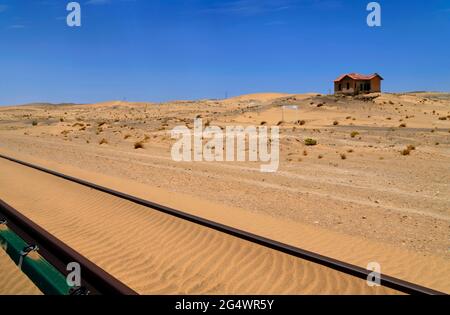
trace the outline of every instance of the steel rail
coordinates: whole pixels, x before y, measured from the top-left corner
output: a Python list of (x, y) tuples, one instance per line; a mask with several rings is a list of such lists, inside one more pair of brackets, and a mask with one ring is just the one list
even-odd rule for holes
[(69, 263), (75, 262), (80, 265), (82, 287), (86, 288), (91, 294), (98, 295), (138, 295), (135, 291), (130, 288), (96, 265), (55, 237), (38, 225), (23, 215), (18, 211), (0, 199), (0, 220), (6, 220), (6, 226), (30, 245), (37, 245), (39, 249), (39, 254), (52, 265), (62, 274), (66, 276), (70, 272), (66, 269)]
[[(206, 227), (213, 229), (238, 238), (281, 252), (309, 261), (313, 262), (356, 277), (365, 280), (371, 277), (373, 272), (364, 268), (296, 247), (267, 238), (209, 220), (193, 215), (143, 199), (83, 180), (23, 161), (0, 154), (0, 158), (61, 178), (117, 197), (158, 211)], [(380, 285), (408, 294), (417, 295), (447, 295), (445, 293), (416, 284), (399, 279), (391, 276), (382, 274), (380, 277)]]

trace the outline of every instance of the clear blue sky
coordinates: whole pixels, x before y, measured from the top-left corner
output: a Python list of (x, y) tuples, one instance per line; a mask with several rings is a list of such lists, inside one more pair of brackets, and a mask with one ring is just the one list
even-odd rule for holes
[(38, 101), (59, 102), (91, 102), (126, 98), (135, 101), (159, 101), (177, 99), (222, 98), (228, 90), (229, 96), (257, 92), (328, 92), (337, 76), (345, 72), (380, 73), (385, 77), (384, 90), (391, 91), (432, 90), (450, 91), (450, 0), (390, 0), (378, 1), (382, 6), (382, 28), (369, 28), (366, 23), (368, 0), (178, 0), (79, 0), (82, 7), (82, 28), (69, 28), (66, 24), (66, 0), (0, 0), (0, 105), (25, 103)]

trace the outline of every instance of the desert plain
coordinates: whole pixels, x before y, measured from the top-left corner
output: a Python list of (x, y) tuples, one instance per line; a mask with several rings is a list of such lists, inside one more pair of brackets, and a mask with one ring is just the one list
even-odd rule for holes
[[(372, 94), (353, 97), (316, 94), (261, 93), (220, 100), (172, 101), (163, 103), (115, 101), (91, 104), (36, 104), (0, 107), (0, 153), (59, 171), (215, 221), (364, 267), (373, 262), (379, 263), (383, 273), (449, 293), (450, 292), (450, 94), (425, 92), (398, 94)], [(175, 141), (171, 136), (171, 130), (179, 125), (193, 128), (194, 118), (202, 118), (204, 124), (224, 128), (228, 126), (278, 126), (280, 130), (280, 163), (278, 171), (273, 173), (260, 173), (260, 162), (174, 162), (171, 156), (171, 148)], [(138, 219), (117, 209), (106, 213), (101, 204), (77, 212), (85, 198), (80, 192), (79, 203), (73, 192), (58, 191), (61, 207), (39, 213), (35, 202), (44, 191), (20, 184), (19, 179), (34, 178), (34, 187), (46, 181), (31, 173), (26, 176), (8, 163), (2, 162), (0, 176), (0, 198), (28, 214), (63, 240), (86, 250), (91, 259), (103, 260), (104, 250), (98, 254), (88, 243), (96, 241), (87, 230), (77, 233), (62, 225), (63, 219), (52, 215), (67, 206), (79, 217), (68, 220), (93, 221), (115, 216), (114, 225), (97, 223), (90, 228), (102, 233), (120, 233), (129, 229)], [(259, 289), (251, 284), (238, 284), (232, 287), (219, 285), (206, 278), (185, 292), (181, 288), (161, 285), (155, 293), (251, 293)], [(145, 283), (145, 278), (133, 280), (134, 275), (124, 271), (114, 260), (104, 260), (104, 268), (132, 283), (144, 293), (154, 293)], [(177, 268), (190, 266), (196, 258), (186, 257)], [(135, 225), (140, 227), (135, 234), (145, 240), (145, 226)], [(6, 276), (2, 286), (8, 286), (16, 278)], [(145, 218), (145, 213), (139, 213), (139, 220)], [(256, 293), (272, 293), (269, 289)]]

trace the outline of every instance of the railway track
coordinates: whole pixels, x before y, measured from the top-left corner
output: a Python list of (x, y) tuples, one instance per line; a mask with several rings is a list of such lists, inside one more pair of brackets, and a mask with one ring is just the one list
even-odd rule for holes
[[(27, 275), (35, 279), (36, 284), (44, 293), (55, 294), (85, 295), (89, 294), (114, 295), (136, 295), (137, 293), (74, 250), (53, 236), (45, 230), (24, 216), (18, 211), (0, 199), (0, 224), (7, 227), (0, 230), (0, 240), (3, 240), (6, 250)], [(81, 286), (71, 287), (67, 284), (66, 278), (71, 271), (66, 269), (69, 263), (78, 263), (82, 271)], [(35, 259), (27, 257), (32, 251), (38, 251), (41, 258)]]
[[(351, 264), (282, 243), (215, 222), (133, 196), (98, 185), (29, 163), (6, 156), (0, 154), (0, 158), (49, 174), (80, 185), (91, 188), (116, 197), (189, 222), (218, 231), (249, 242), (330, 268), (366, 281), (370, 277), (371, 271)], [(76, 252), (32, 222), (4, 202), (0, 202), (0, 220), (3, 218), (8, 220), (8, 226), (30, 244), (35, 244), (39, 246), (41, 255), (63, 273), (68, 262), (79, 262), (84, 272), (84, 280), (83, 287), (88, 288), (91, 292), (101, 294), (137, 294), (134, 291)], [(381, 275), (380, 285), (408, 294), (421, 295), (440, 295), (444, 293), (412, 283), (386, 275)]]

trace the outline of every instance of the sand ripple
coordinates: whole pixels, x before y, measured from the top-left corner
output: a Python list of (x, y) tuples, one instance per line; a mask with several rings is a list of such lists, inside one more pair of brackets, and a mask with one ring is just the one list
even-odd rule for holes
[(42, 294), (38, 288), (22, 273), (10, 258), (3, 249), (0, 248), (0, 295), (38, 295)]
[(197, 225), (149, 209), (36, 171), (1, 160), (0, 197), (60, 239), (134, 289), (143, 294), (366, 294), (396, 293), (386, 288), (371, 288), (363, 281), (336, 271)]

